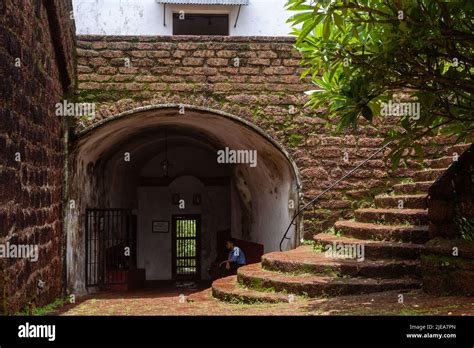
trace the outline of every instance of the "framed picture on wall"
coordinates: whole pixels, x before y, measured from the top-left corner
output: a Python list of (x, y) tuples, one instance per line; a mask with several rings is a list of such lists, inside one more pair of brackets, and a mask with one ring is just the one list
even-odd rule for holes
[(169, 231), (169, 221), (152, 221), (152, 233), (168, 233)]

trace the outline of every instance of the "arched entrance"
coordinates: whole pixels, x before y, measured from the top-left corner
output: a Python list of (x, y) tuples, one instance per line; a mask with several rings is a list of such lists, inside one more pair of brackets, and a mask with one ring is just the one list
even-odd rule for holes
[[(185, 105), (159, 105), (140, 108), (106, 119), (78, 133), (69, 159), (68, 196), (72, 203), (66, 217), (68, 289), (77, 293), (86, 291), (86, 275), (94, 272), (86, 258), (96, 254), (99, 247), (106, 248), (107, 253), (101, 256), (109, 261), (109, 252), (127, 248), (137, 267), (146, 271), (146, 280), (167, 280), (176, 276), (176, 267), (183, 267), (184, 272), (195, 272), (196, 278), (205, 279), (209, 276), (207, 270), (217, 255), (218, 242), (226, 235), (246, 241), (263, 244), (265, 252), (278, 250), (280, 240), (300, 202), (301, 185), (296, 166), (284, 149), (263, 131), (245, 120), (219, 111)], [(176, 219), (181, 216), (199, 217), (193, 224), (199, 223), (199, 241), (192, 248), (197, 248), (195, 258), (199, 264), (195, 266), (178, 259), (175, 241), (177, 230)], [(298, 220), (292, 238), (283, 245), (287, 249), (295, 247), (301, 232)], [(105, 233), (121, 235), (114, 241), (98, 242)], [(111, 213), (112, 218), (101, 210), (118, 209), (120, 217)], [(86, 247), (86, 238), (94, 239), (96, 244)], [(87, 214), (92, 208), (95, 212), (90, 221)]]

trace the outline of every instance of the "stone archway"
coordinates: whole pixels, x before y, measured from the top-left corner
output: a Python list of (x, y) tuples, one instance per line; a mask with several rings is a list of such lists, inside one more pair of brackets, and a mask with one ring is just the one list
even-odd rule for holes
[[(172, 203), (174, 193), (183, 198), (187, 206), (178, 212), (202, 214), (205, 233), (213, 234), (205, 248), (212, 248), (216, 233), (229, 228), (232, 237), (263, 244), (266, 252), (277, 250), (283, 233), (300, 203), (301, 182), (296, 165), (286, 151), (264, 131), (244, 119), (220, 111), (186, 105), (168, 104), (138, 108), (103, 120), (77, 133), (69, 156), (68, 197), (74, 203), (72, 209), (68, 209), (65, 221), (67, 234), (67, 264), (68, 288), (75, 293), (85, 292), (85, 269), (84, 248), (85, 210), (92, 208), (118, 208), (129, 209), (137, 215), (138, 223), (137, 239), (148, 237), (147, 242), (158, 245), (162, 236), (150, 236), (151, 231), (145, 230), (152, 220), (168, 220), (178, 207)], [(217, 163), (218, 151), (256, 150), (257, 163)], [(191, 187), (185, 194), (170, 183), (180, 176), (192, 176), (205, 184), (194, 192)], [(283, 244), (286, 249), (294, 248), (298, 243), (301, 233), (302, 221), (298, 220), (291, 235), (292, 239)], [(159, 262), (139, 255), (139, 266), (155, 270), (156, 277), (166, 278), (165, 272), (156, 272), (156, 264), (148, 268), (147, 263)], [(200, 191), (202, 204), (195, 204), (191, 194)], [(164, 173), (162, 166), (165, 157), (170, 162), (168, 173)], [(215, 256), (215, 252), (211, 251), (206, 254), (206, 263)], [(144, 209), (151, 204), (156, 204), (156, 210)], [(231, 156), (225, 157), (232, 162)]]

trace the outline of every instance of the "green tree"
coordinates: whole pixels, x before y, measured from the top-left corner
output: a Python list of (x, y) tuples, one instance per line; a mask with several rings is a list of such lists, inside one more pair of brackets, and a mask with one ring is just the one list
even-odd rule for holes
[[(387, 105), (399, 94), (411, 100), (399, 107), (419, 106), (419, 114), (399, 110), (400, 126), (393, 129), (385, 136), (387, 141), (392, 140), (395, 145), (390, 156), (396, 166), (406, 148), (414, 148), (417, 154), (422, 155), (422, 149), (415, 141), (423, 137), (438, 135), (455, 136), (460, 141), (472, 141), (474, 129), (473, 96), (474, 88), (473, 71), (474, 24), (474, 2), (470, 0), (451, 1), (431, 0), (317, 0), (289, 0), (286, 7), (295, 13), (289, 20), (293, 27), (293, 34), (297, 36), (296, 47), (302, 55), (301, 64), (307, 68), (303, 75), (310, 75), (317, 89), (307, 92), (310, 96), (309, 106), (316, 108), (327, 108), (322, 117), (335, 122), (339, 130), (349, 127), (356, 127), (363, 117), (371, 123), (387, 114)], [(393, 108), (391, 113), (396, 115), (397, 108)]]

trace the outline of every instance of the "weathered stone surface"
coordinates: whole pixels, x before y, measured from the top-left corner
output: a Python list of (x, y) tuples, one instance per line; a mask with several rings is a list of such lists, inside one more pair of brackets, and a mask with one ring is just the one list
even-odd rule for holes
[(421, 225), (428, 223), (428, 214), (426, 210), (420, 209), (397, 209), (368, 208), (364, 209), (359, 209), (355, 211), (355, 214), (357, 221), (364, 222), (382, 222), (390, 224), (405, 224), (407, 223)]
[(474, 185), (472, 175), (472, 165), (474, 161), (474, 147), (471, 145), (457, 145), (448, 150), (448, 154), (452, 156), (453, 161), (447, 171), (442, 173), (436, 168), (439, 177), (429, 189), (429, 198), (428, 202), (430, 225), (430, 234), (434, 237), (443, 237), (453, 239), (462, 237), (462, 230), (467, 234), (464, 238), (471, 239), (474, 237), (474, 233), (468, 231), (471, 227), (466, 226), (462, 229), (459, 225), (461, 216), (465, 222), (470, 221), (474, 221)]
[(419, 243), (423, 243), (429, 240), (428, 225), (414, 226), (386, 225), (371, 223), (365, 223), (353, 221), (339, 221), (334, 224), (336, 230), (341, 231), (346, 236), (362, 239), (393, 241)]
[(214, 282), (212, 288), (212, 294), (214, 297), (223, 301), (239, 303), (241, 302), (246, 303), (271, 303), (288, 302), (288, 296), (281, 294), (276, 294), (261, 292), (245, 288), (237, 283), (237, 276), (231, 276), (225, 278), (219, 279)]
[(421, 263), (423, 279), (423, 290), (428, 293), (441, 296), (452, 295), (459, 295), (474, 296), (474, 242), (470, 242), (465, 240), (451, 240), (435, 239), (428, 243), (421, 257)]
[(406, 276), (414, 277), (419, 274), (419, 261), (415, 260), (402, 260), (390, 259), (359, 261), (352, 259), (339, 259), (332, 257), (326, 256), (324, 252), (315, 252), (311, 246), (302, 246), (287, 252), (276, 252), (265, 254), (262, 258), (262, 268), (271, 271), (301, 274), (331, 275), (338, 277), (362, 277), (385, 278), (394, 278)]
[(401, 290), (417, 288), (421, 286), (421, 281), (409, 278), (391, 279), (358, 278), (344, 279), (338, 279), (333, 277), (313, 275), (313, 276), (271, 272), (261, 269), (260, 264), (253, 264), (239, 268), (237, 278), (240, 283), (252, 289), (263, 289), (272, 290), (280, 292), (283, 291), (287, 293), (312, 297), (322, 296), (320, 295), (331, 296), (344, 295), (358, 293), (368, 293), (387, 290)]
[[(71, 1), (22, 1), (4, 0), (0, 6), (3, 12), (0, 17), (0, 68), (2, 75), (0, 86), (0, 152), (2, 167), (0, 171), (0, 243), (36, 245), (39, 250), (38, 262), (17, 258), (0, 258), (0, 312), (12, 314), (28, 306), (42, 306), (62, 295), (62, 247), (61, 216), (63, 153), (61, 128), (64, 120), (55, 115), (55, 104), (63, 98), (71, 98), (75, 72), (75, 51), (74, 24), (69, 17), (72, 6)], [(91, 43), (80, 44), (82, 54), (79, 70), (84, 74), (92, 74), (92, 64), (88, 59), (102, 59)], [(21, 66), (14, 66), (16, 59), (20, 59)], [(43, 288), (37, 286), (40, 280), (44, 283)]]
[(423, 193), (427, 193), (427, 192), (429, 188), (433, 183), (433, 181), (427, 181), (427, 182), (405, 183), (398, 184), (394, 185), (394, 189), (395, 193), (405, 193), (410, 194)]
[[(279, 294), (284, 293), (314, 297), (320, 296), (375, 292), (391, 290), (406, 290), (420, 287), (422, 283), (419, 279), (422, 273), (423, 289), (427, 292), (438, 295), (474, 295), (474, 243), (464, 240), (432, 240), (428, 242), (433, 225), (437, 228), (446, 227), (446, 222), (452, 220), (452, 202), (439, 199), (430, 201), (430, 216), (437, 218), (441, 225), (429, 219), (426, 200), (428, 187), (432, 184), (423, 180), (431, 180), (444, 173), (444, 169), (428, 170), (414, 172), (414, 178), (417, 182), (395, 185), (395, 194), (376, 196), (375, 202), (378, 208), (365, 208), (354, 210), (356, 221), (339, 221), (335, 223), (333, 233), (320, 233), (313, 238), (316, 243), (315, 247), (303, 246), (286, 252), (275, 252), (263, 255), (261, 264), (254, 264), (242, 267), (238, 271), (237, 282), (258, 294), (268, 292)], [(320, 204), (326, 209), (315, 209), (304, 214), (312, 228), (323, 230), (326, 225), (317, 219), (324, 214), (327, 222), (338, 202), (343, 202), (340, 195), (331, 192), (328, 196), (320, 199)], [(337, 166), (330, 171), (322, 173), (320, 168), (308, 168), (303, 171), (304, 175), (311, 175), (319, 179), (325, 176), (331, 176), (334, 171), (341, 176), (341, 168)], [(341, 258), (334, 254), (327, 254), (326, 250), (340, 250), (341, 246), (364, 252), (349, 258)], [(337, 156), (337, 150), (327, 147), (318, 154), (323, 157)], [(343, 143), (340, 138), (330, 138), (327, 142), (323, 137), (320, 142), (329, 146)], [(364, 190), (351, 190), (350, 195), (362, 199), (365, 195)], [(314, 156), (300, 157), (304, 162), (312, 164)], [(362, 170), (355, 178), (366, 177), (369, 173)], [(322, 191), (311, 189), (310, 194), (315, 195)], [(234, 298), (231, 292), (227, 292), (228, 298)], [(305, 233), (304, 238), (309, 239), (309, 235)], [(425, 193), (416, 193), (424, 189)], [(454, 192), (448, 192), (450, 198)], [(421, 265), (419, 259), (421, 253)]]
[(441, 174), (445, 172), (446, 168), (438, 168), (436, 169), (430, 169), (418, 171), (414, 173), (414, 179), (417, 181), (427, 181), (436, 180)]
[(375, 202), (378, 207), (385, 208), (397, 207), (401, 204), (403, 207), (413, 209), (427, 209), (427, 194), (416, 194), (414, 195), (379, 195), (375, 197)]
[[(311, 192), (320, 192), (376, 151), (383, 141), (379, 133), (391, 129), (398, 119), (384, 119), (384, 124), (363, 125), (352, 134), (339, 134), (324, 126), (324, 121), (316, 117), (325, 110), (312, 110), (304, 106), (308, 99), (304, 91), (316, 88), (308, 78), (300, 79), (302, 68), (298, 66), (298, 53), (293, 49), (294, 38), (250, 37), (229, 37), (159, 36), (151, 37), (129, 36), (114, 36), (110, 37), (86, 35), (78, 37), (81, 43), (78, 57), (81, 61), (81, 70), (88, 80), (81, 83), (78, 95), (85, 100), (93, 100), (98, 82), (110, 93), (102, 97), (98, 106), (102, 116), (97, 120), (115, 115), (119, 109), (123, 111), (147, 105), (170, 102), (209, 107), (242, 116), (271, 135), (291, 154), (298, 166), (302, 177), (304, 194), (307, 200), (315, 196)], [(336, 199), (319, 201), (315, 205), (315, 212), (310, 217), (306, 225), (310, 233), (318, 232), (317, 227), (327, 228), (340, 218), (352, 217), (351, 207), (359, 207), (361, 200), (387, 191), (395, 180), (413, 176), (418, 167), (412, 166), (391, 171), (380, 153), (359, 170), (332, 190), (340, 194)], [(115, 62), (108, 51), (123, 51), (125, 55), (137, 54), (128, 68)], [(413, 187), (401, 186), (395, 190), (425, 190), (431, 183)], [(132, 80), (121, 77), (122, 81), (112, 78), (113, 84), (107, 82), (106, 75), (130, 75)], [(439, 146), (435, 146), (436, 153), (442, 153), (450, 142), (439, 142)], [(131, 99), (126, 109), (117, 107), (122, 99)], [(154, 64), (149, 66), (145, 59), (152, 59)], [(141, 58), (141, 52), (146, 52), (147, 58)], [(100, 75), (99, 79), (90, 75)]]

